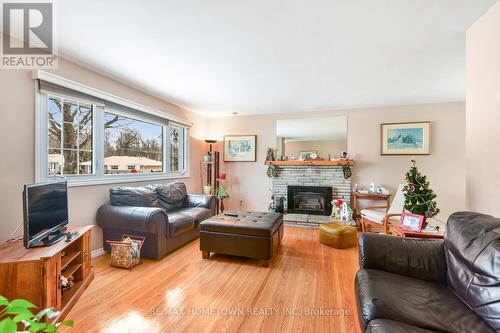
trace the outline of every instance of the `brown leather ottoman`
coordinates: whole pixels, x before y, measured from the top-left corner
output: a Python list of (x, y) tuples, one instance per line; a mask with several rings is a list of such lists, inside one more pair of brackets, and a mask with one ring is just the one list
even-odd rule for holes
[(238, 212), (238, 217), (232, 217), (221, 214), (200, 222), (200, 248), (203, 258), (208, 259), (211, 252), (258, 259), (262, 260), (262, 266), (268, 267), (269, 261), (278, 250), (280, 246), (284, 231), (282, 214), (266, 212)]
[(357, 227), (345, 225), (339, 222), (332, 222), (330, 223), (321, 224), (319, 228), (319, 241), (323, 244), (328, 245), (335, 248), (342, 249), (353, 247), (357, 245)]

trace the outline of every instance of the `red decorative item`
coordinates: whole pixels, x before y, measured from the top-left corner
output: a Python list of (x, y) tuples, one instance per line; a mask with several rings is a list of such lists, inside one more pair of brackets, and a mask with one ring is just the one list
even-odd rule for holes
[(225, 180), (226, 178), (226, 173), (219, 173), (218, 175), (218, 179)]
[(400, 223), (400, 228), (411, 231), (421, 232), (424, 226), (425, 216), (421, 215), (404, 212), (401, 216)]

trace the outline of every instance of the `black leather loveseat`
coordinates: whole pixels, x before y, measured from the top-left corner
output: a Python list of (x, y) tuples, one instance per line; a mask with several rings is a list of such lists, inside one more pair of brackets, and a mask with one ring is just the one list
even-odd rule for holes
[(175, 182), (168, 184), (150, 185), (142, 187), (118, 187), (110, 189), (110, 202), (100, 207), (97, 213), (97, 223), (103, 230), (103, 246), (105, 251), (111, 251), (105, 240), (120, 240), (123, 234), (146, 237), (141, 253), (142, 257), (157, 259), (191, 241), (199, 236), (199, 223), (213, 215), (215, 207), (215, 197), (208, 195), (188, 194), (184, 183)]
[(461, 212), (451, 215), (447, 224), (445, 240), (432, 240), (404, 238), (365, 233), (360, 236), (360, 268), (355, 281), (360, 319), (363, 331), (374, 333), (385, 332), (456, 332), (477, 333), (500, 332), (500, 219), (478, 213)]

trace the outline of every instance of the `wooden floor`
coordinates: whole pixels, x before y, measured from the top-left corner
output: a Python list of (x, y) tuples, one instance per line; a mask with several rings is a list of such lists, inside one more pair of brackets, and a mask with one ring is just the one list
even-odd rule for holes
[(82, 297), (66, 318), (75, 320), (75, 327), (67, 332), (223, 332), (359, 332), (354, 294), (354, 275), (358, 268), (356, 248), (338, 250), (318, 243), (318, 230), (287, 227), (280, 252), (271, 262), (269, 268), (260, 267), (260, 261), (214, 254), (208, 259), (202, 259), (198, 240), (192, 242), (159, 261), (146, 260), (131, 271), (109, 267), (109, 254), (93, 259), (96, 277)]

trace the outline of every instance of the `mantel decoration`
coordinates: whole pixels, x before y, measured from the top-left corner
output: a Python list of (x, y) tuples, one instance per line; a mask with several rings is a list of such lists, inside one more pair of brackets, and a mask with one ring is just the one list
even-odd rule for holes
[[(426, 176), (420, 173), (416, 165), (416, 161), (412, 158), (410, 170), (406, 174), (406, 179), (407, 183), (403, 188), (405, 199), (404, 210), (411, 213), (421, 215), (426, 218), (430, 218), (439, 213), (439, 209), (435, 200), (437, 196), (431, 188)], [(424, 222), (424, 228), (425, 226), (425, 220)]]
[(352, 172), (350, 167), (347, 163), (347, 165), (343, 165), (342, 168), (344, 179), (347, 179), (351, 178), (352, 174)]
[(272, 178), (276, 176), (277, 171), (277, 167), (273, 164), (270, 164), (269, 163), (268, 168), (266, 173), (269, 178)]
[(224, 150), (223, 148), (224, 156), (224, 162), (256, 162), (256, 135), (229, 135), (224, 137)]
[(430, 121), (425, 121), (423, 122), (389, 123), (381, 124), (381, 155), (429, 155), (430, 133)]
[(268, 147), (266, 153), (266, 161), (275, 161), (276, 159), (277, 149), (270, 147)]

